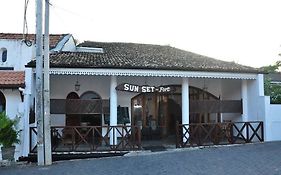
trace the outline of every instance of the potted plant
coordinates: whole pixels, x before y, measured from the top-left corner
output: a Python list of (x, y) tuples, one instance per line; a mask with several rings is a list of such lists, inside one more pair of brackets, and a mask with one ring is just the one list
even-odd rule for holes
[(16, 126), (18, 122), (18, 120), (16, 119), (11, 119), (4, 113), (6, 112), (2, 112), (1, 114), (0, 112), (0, 145), (2, 145), (1, 152), (2, 150), (2, 159), (5, 160), (13, 160), (14, 158), (15, 148), (14, 144), (19, 143), (19, 141), (18, 137), (19, 131), (16, 130)]

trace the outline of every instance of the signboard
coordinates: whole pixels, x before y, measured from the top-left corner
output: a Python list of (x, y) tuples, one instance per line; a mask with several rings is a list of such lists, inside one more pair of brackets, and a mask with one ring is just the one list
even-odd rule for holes
[(152, 93), (156, 92), (161, 93), (166, 93), (173, 92), (176, 90), (172, 87), (168, 86), (157, 86), (159, 87), (154, 86), (142, 85), (143, 86), (137, 85), (126, 83), (122, 83), (116, 87), (116, 90), (121, 91), (131, 92), (136, 93)]

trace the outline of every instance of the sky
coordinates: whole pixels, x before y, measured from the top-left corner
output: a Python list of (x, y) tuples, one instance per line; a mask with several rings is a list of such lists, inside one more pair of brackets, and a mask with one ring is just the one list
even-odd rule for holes
[[(86, 40), (108, 42), (127, 42), (153, 44), (168, 45), (218, 59), (228, 61), (233, 61), (237, 63), (254, 67), (259, 67), (273, 64), (281, 58), (278, 54), (281, 53), (281, 24), (280, 20), (281, 16), (281, 0), (98, 0), (50, 0), (51, 5), (50, 10), (50, 33), (56, 34), (63, 33), (71, 33), (80, 42)], [(7, 33), (23, 33), (24, 0), (1, 0), (0, 11), (1, 19), (0, 32)], [(29, 4), (27, 8), (27, 15), (28, 33), (35, 33), (35, 0), (29, 0)]]

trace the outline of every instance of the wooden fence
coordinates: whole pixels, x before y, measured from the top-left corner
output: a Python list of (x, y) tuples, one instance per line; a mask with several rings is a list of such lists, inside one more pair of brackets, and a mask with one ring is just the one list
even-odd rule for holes
[[(141, 148), (141, 135), (139, 127), (133, 126), (120, 125), (120, 126), (51, 126), (52, 150), (54, 152), (81, 152), (104, 151), (118, 151), (135, 150)], [(36, 142), (37, 136), (37, 127), (30, 127), (30, 152), (33, 153), (37, 152), (37, 146)], [(112, 143), (115, 144), (110, 144), (110, 134), (113, 138)]]
[(263, 122), (257, 121), (252, 122), (242, 122), (210, 123), (186, 124), (177, 124), (176, 128), (177, 132), (176, 146), (179, 147), (202, 146), (212, 145), (229, 144), (249, 143), (256, 142), (264, 142), (264, 135)]

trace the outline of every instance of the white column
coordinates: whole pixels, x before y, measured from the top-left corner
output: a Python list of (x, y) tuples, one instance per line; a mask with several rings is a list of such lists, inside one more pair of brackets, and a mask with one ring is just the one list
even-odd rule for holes
[(22, 148), (22, 156), (28, 156), (29, 150), (29, 145), (30, 147), (29, 143), (30, 139), (31, 139), (29, 135), (29, 116), (30, 108), (31, 94), (25, 94), (24, 97), (25, 103), (24, 107), (25, 105), (24, 114), (24, 130), (23, 128), (24, 133), (23, 138), (24, 136), (22, 143), (23, 141)]
[(34, 75), (31, 68), (26, 68), (25, 73), (25, 86), (26, 84), (24, 91), (24, 117), (23, 133), (22, 147), (22, 156), (28, 156), (29, 150), (29, 142), (31, 138), (29, 136), (29, 117), (30, 109), (32, 101), (31, 95), (32, 93), (32, 87), (33, 83)]
[(243, 111), (242, 116), (242, 121), (247, 122), (245, 121), (249, 121), (248, 116), (248, 95), (247, 80), (242, 80), (241, 89), (242, 105), (243, 110), (242, 113)]
[[(116, 126), (117, 124), (117, 92), (115, 88), (116, 88), (117, 84), (117, 77), (115, 76), (111, 76), (110, 87), (110, 126)], [(110, 133), (110, 145), (116, 145), (117, 143), (117, 135), (116, 130), (112, 129), (112, 131)]]
[(260, 96), (264, 96), (264, 75), (262, 74), (258, 74), (257, 78), (258, 86), (258, 95)]
[[(182, 124), (189, 124), (189, 83), (188, 78), (183, 78), (182, 81)], [(187, 141), (186, 138), (183, 138), (183, 142), (186, 142)], [(183, 133), (187, 132), (185, 131), (187, 130), (183, 130)]]

